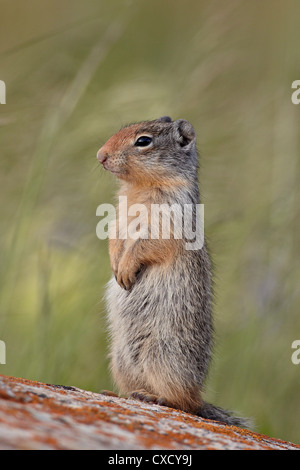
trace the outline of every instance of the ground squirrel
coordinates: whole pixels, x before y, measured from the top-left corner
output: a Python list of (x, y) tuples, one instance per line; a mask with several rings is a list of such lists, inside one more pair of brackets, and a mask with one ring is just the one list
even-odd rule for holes
[[(111, 343), (110, 359), (112, 376), (120, 392), (134, 398), (176, 408), (205, 418), (222, 421), (230, 425), (245, 426), (245, 421), (220, 408), (203, 401), (202, 395), (210, 361), (213, 341), (211, 262), (205, 244), (199, 249), (188, 250), (185, 245), (186, 237), (179, 238), (175, 237), (174, 213), (172, 218), (170, 239), (145, 234), (134, 239), (123, 235), (133, 217), (127, 217), (120, 202), (115, 226), (117, 237), (109, 240), (109, 254), (114, 275), (107, 285), (106, 295)], [(167, 115), (159, 119), (132, 124), (124, 127), (109, 139), (96, 154), (105, 169), (114, 174), (121, 182), (119, 196), (126, 196), (127, 208), (134, 204), (142, 204), (148, 211), (149, 221), (153, 204), (181, 207), (187, 205), (192, 208), (194, 226), (197, 205), (200, 201), (198, 185), (198, 159), (195, 130), (188, 121), (181, 119), (173, 121)], [(150, 224), (144, 224), (147, 231)]]

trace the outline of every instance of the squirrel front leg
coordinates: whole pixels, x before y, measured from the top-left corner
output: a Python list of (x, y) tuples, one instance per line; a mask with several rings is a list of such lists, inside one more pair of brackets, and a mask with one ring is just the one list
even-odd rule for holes
[(130, 290), (136, 281), (137, 275), (143, 267), (158, 264), (167, 263), (174, 258), (175, 252), (177, 249), (177, 240), (167, 239), (169, 240), (157, 240), (139, 239), (129, 244), (121, 255), (118, 266), (116, 279), (119, 285), (126, 290)]
[(117, 278), (119, 264), (122, 254), (124, 250), (124, 240), (118, 239), (110, 239), (109, 242), (109, 250), (110, 262), (112, 270), (116, 278)]
[(111, 267), (114, 274), (117, 279), (119, 263), (122, 255), (124, 251), (125, 243), (125, 237), (121, 237), (124, 231), (122, 228), (124, 224), (120, 224), (120, 219), (118, 218), (112, 221), (109, 230), (109, 254)]

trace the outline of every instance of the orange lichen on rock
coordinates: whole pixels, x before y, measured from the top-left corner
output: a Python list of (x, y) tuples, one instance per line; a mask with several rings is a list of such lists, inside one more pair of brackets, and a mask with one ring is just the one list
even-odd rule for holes
[(257, 450), (300, 450), (300, 446), (238, 428), (207, 420), (176, 410), (123, 398), (113, 397), (69, 387), (51, 385), (19, 378), (0, 376), (0, 449), (75, 449), (144, 450), (164, 449), (177, 450), (226, 449)]

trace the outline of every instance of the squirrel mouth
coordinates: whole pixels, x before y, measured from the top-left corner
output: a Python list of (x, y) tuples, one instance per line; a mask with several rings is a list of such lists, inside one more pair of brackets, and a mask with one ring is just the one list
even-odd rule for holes
[(105, 161), (102, 165), (104, 169), (112, 173), (112, 174), (116, 174), (116, 175), (120, 174), (124, 173), (123, 172), (117, 169), (109, 167), (109, 166)]

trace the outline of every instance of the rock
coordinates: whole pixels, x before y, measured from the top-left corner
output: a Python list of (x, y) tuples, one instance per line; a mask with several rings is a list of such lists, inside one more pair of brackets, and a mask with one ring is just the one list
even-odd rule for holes
[(238, 428), (207, 420), (179, 411), (164, 407), (143, 403), (130, 399), (108, 396), (81, 390), (77, 388), (45, 384), (24, 379), (0, 375), (0, 449), (23, 449), (46, 450), (72, 449), (129, 450), (153, 450), (158, 449), (181, 450), (221, 449), (262, 450), (300, 450), (300, 446)]

